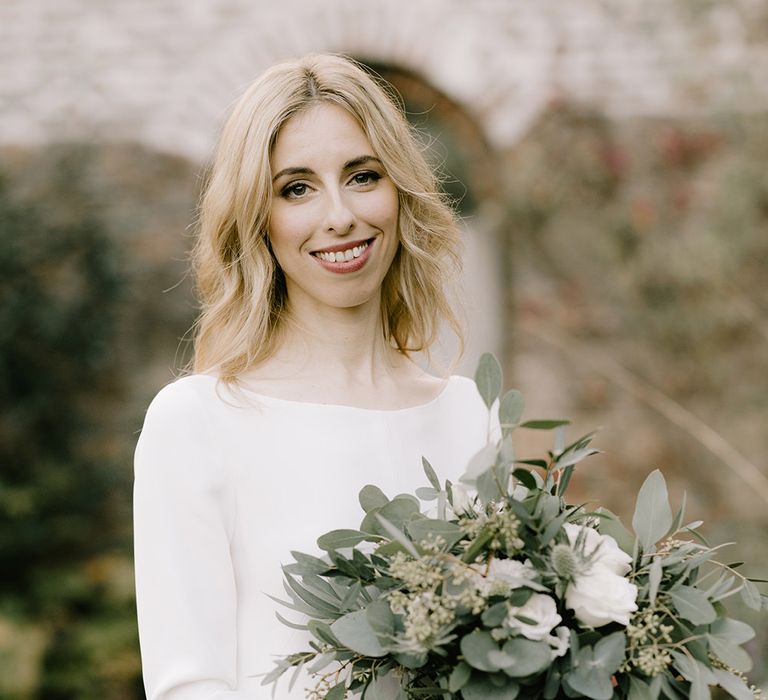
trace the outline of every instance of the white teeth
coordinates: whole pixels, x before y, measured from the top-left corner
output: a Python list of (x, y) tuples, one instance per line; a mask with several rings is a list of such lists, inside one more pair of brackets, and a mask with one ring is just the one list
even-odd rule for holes
[(364, 250), (369, 246), (368, 241), (359, 246), (353, 247), (344, 251), (332, 252), (320, 252), (314, 253), (317, 257), (328, 262), (346, 262), (351, 260), (360, 256)]

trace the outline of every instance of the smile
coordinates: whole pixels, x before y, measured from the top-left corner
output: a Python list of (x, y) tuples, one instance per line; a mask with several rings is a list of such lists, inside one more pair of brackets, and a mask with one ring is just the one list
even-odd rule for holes
[(370, 255), (370, 251), (375, 241), (375, 237), (367, 240), (356, 242), (348, 247), (335, 246), (329, 249), (311, 252), (311, 254), (325, 269), (337, 273), (347, 273), (356, 271), (362, 268), (367, 261)]
[(354, 258), (358, 258), (368, 246), (370, 242), (366, 241), (361, 244), (361, 245), (348, 248), (342, 251), (330, 252), (324, 252), (322, 251), (313, 253), (316, 257), (329, 262), (340, 262), (349, 261)]

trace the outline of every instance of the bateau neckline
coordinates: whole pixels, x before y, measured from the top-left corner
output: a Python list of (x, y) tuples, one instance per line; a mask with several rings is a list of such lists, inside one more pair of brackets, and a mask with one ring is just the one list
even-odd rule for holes
[(458, 375), (451, 375), (445, 380), (444, 385), (436, 396), (424, 403), (393, 409), (364, 407), (345, 404), (305, 401), (276, 397), (253, 390), (241, 384), (238, 388), (262, 401), (272, 403), (305, 407), (311, 408), (334, 409), (363, 412), (373, 414), (379, 413), (388, 414), (398, 414), (427, 408), (436, 404), (448, 393), (449, 388)]

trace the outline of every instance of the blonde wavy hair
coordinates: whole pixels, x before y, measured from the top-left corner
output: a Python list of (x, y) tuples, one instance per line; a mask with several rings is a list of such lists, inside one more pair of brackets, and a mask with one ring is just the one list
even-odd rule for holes
[(395, 95), (351, 58), (328, 54), (313, 54), (271, 67), (252, 83), (233, 107), (223, 129), (199, 208), (199, 232), (192, 258), (201, 310), (196, 326), (192, 372), (214, 371), (226, 382), (236, 381), (239, 375), (269, 358), (275, 351), (277, 334), (286, 304), (286, 287), (283, 274), (270, 249), (268, 237), (272, 192), (270, 157), (281, 127), (296, 114), (320, 102), (342, 106), (357, 120), (399, 193), (399, 247), (381, 288), (382, 330), (387, 341), (403, 354), (428, 350), (436, 338), (441, 319), (447, 322), (463, 346), (462, 326), (452, 308), (444, 284), (460, 270), (461, 244), (456, 218), (444, 196)]

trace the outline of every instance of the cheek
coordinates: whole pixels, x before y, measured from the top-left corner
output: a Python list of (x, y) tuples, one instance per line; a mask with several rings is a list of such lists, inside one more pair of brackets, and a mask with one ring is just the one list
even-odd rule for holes
[(276, 208), (272, 213), (270, 221), (270, 238), (274, 250), (290, 247), (294, 248), (305, 240), (307, 236), (307, 231), (311, 229), (314, 220), (311, 215), (310, 208), (303, 209), (295, 208)]
[(390, 190), (384, 190), (377, 194), (378, 196), (372, 199), (369, 203), (368, 213), (370, 218), (383, 228), (396, 229), (399, 215), (399, 202), (397, 193), (394, 189)]

